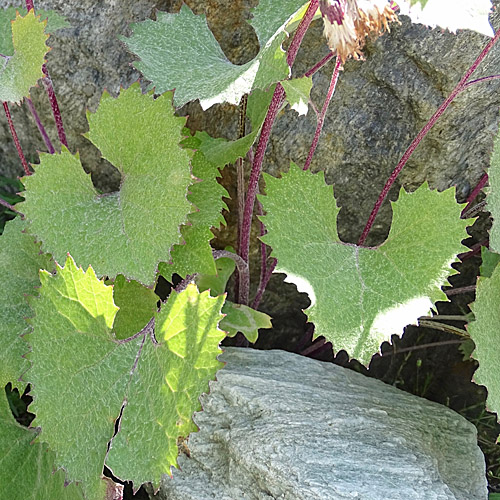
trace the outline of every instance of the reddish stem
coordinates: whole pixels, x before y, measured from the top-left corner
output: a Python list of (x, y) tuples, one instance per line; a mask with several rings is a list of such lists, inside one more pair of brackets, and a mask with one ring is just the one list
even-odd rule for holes
[(23, 166), (24, 171), (26, 175), (31, 175), (26, 159), (23, 152), (16, 132), (14, 126), (9, 108), (7, 102), (3, 102), (4, 111), (8, 121), (9, 128), (15, 144), (19, 157)]
[(329, 51), (329, 53), (309, 70), (304, 74), (305, 77), (309, 77), (313, 75), (314, 74), (333, 58), (335, 55), (333, 52)]
[[(42, 71), (44, 75), (42, 82), (47, 93), (52, 110), (56, 125), (58, 136), (61, 144), (68, 148), (68, 145), (61, 115), (57, 99), (55, 93), (52, 81), (49, 74), (46, 64), (42, 65)], [(33, 0), (26, 0), (25, 3), (28, 11), (32, 9), (34, 10), (34, 4)]]
[[(252, 166), (245, 202), (244, 215), (240, 235), (240, 239), (238, 251), (240, 256), (248, 263), (249, 258), (249, 252), (251, 225), (259, 178), (261, 174), (263, 161), (273, 124), (279, 110), (284, 100), (285, 93), (282, 85), (278, 83), (275, 89), (260, 135), (254, 160)], [(292, 66), (301, 43), (306, 32), (317, 10), (319, 4), (319, 0), (311, 0), (308, 8), (295, 33), (289, 48), (287, 55), (288, 66)], [(248, 296), (248, 291), (243, 290), (240, 285), (239, 294), (240, 298), (239, 302), (242, 303), (241, 296)]]
[(0, 198), (0, 205), (1, 205), (14, 212), (20, 213), (19, 211), (15, 209), (15, 207), (4, 200)]
[(317, 119), (317, 125), (315, 133), (303, 170), (308, 170), (309, 168), (318, 143), (320, 138), (325, 118), (330, 102), (335, 91), (336, 86), (338, 79), (341, 66), (342, 65), (341, 58), (337, 57), (336, 62), (326, 97), (320, 114)]
[(488, 174), (484, 173), (477, 185), (469, 196), (466, 202), (467, 204), (465, 208), (464, 208), (462, 212), (462, 217), (470, 209), (472, 204), (484, 186), (487, 184), (488, 180)]
[(42, 82), (46, 90), (52, 110), (56, 125), (58, 136), (61, 144), (68, 148), (68, 144), (58, 103), (55, 93), (52, 81), (49, 74), (47, 69), (46, 64), (44, 64), (42, 70), (45, 76), (42, 78)]
[(448, 97), (429, 120), (416, 137), (405, 152), (386, 183), (376, 202), (365, 227), (358, 242), (359, 246), (363, 245), (372, 226), (380, 208), (394, 182), (416, 148), (422, 140), (455, 98), (466, 86), (467, 81), (483, 60), (500, 37), (500, 30), (498, 30), (493, 38), (486, 46), (474, 62)]
[(500, 78), (500, 75), (489, 75), (491, 76), (482, 77), (475, 80), (473, 80), (464, 85), (464, 90), (469, 87), (476, 84), (481, 83), (482, 83)]
[(54, 154), (55, 150), (47, 133), (43, 125), (37, 112), (31, 99), (28, 96), (25, 100), (31, 112), (39, 130), (50, 154)]
[(266, 268), (266, 272), (261, 279), (256, 295), (252, 304), (252, 309), (257, 309), (259, 305), (262, 298), (264, 292), (275, 269), (277, 264), (277, 259), (273, 258), (270, 263)]

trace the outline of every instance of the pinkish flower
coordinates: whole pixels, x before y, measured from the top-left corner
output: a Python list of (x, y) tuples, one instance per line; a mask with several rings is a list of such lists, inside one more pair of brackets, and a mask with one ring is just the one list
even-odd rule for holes
[(324, 22), (324, 32), (329, 46), (343, 62), (351, 56), (356, 59), (362, 58), (362, 50), (367, 35), (381, 35), (385, 29), (389, 30), (388, 22), (398, 21), (393, 6), (393, 2), (386, 0), (320, 0), (320, 9)]

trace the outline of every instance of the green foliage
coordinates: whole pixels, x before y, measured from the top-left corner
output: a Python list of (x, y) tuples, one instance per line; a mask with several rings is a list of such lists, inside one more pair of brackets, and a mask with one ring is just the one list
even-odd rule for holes
[(12, 44), (14, 51), (12, 55), (5, 53), (0, 58), (0, 100), (19, 103), (24, 97), (28, 96), (31, 87), (43, 76), (42, 67), (45, 62), (45, 56), (49, 49), (46, 45), (47, 36), (44, 30), (46, 23), (42, 21), (31, 11), (23, 18), (18, 13), (12, 24)]
[(181, 231), (183, 242), (174, 246), (172, 250), (170, 263), (161, 263), (159, 267), (160, 274), (169, 279), (174, 272), (183, 277), (195, 272), (208, 273), (215, 273), (215, 268), (210, 241), (213, 237), (211, 227), (218, 227), (225, 222), (221, 214), (222, 210), (227, 208), (222, 197), (229, 197), (227, 191), (217, 180), (220, 171), (213, 163), (208, 162), (202, 152), (195, 152), (192, 161), (192, 174), (198, 180), (190, 188), (188, 199), (192, 204), (195, 211), (189, 214), (187, 224), (181, 227)]
[(0, 352), (0, 388), (8, 382), (21, 389), (25, 387), (25, 382), (20, 381), (21, 376), (29, 368), (29, 364), (23, 356), (26, 352), (26, 346), (21, 338), (29, 329), (24, 319), (32, 314), (31, 309), (25, 300), (25, 296), (37, 294), (35, 288), (39, 286), (38, 271), (41, 267), (52, 271), (53, 265), (49, 256), (39, 253), (40, 244), (36, 244), (33, 237), (24, 232), (25, 224), (19, 217), (6, 224), (5, 230), (0, 239), (0, 302), (2, 306), (2, 320), (0, 324), (0, 337), (2, 348)]
[(310, 93), (313, 86), (312, 77), (303, 77), (289, 80), (282, 82), (286, 95), (286, 99), (292, 109), (294, 109), (299, 115), (303, 115), (307, 114), (310, 97)]
[[(148, 285), (153, 285), (158, 262), (169, 260), (172, 245), (181, 241), (179, 226), (185, 222), (192, 207), (186, 197), (188, 188), (192, 181), (188, 153), (179, 146), (180, 134), (185, 119), (173, 116), (170, 92), (154, 100), (152, 94), (142, 95), (139, 84), (134, 84), (115, 99), (105, 92), (96, 113), (87, 115), (90, 129), (86, 137), (100, 149), (103, 156), (119, 169), (123, 177), (120, 191), (107, 195), (100, 195), (93, 186), (90, 176), (84, 172), (78, 156), (64, 149), (59, 155), (40, 154), (41, 162), (35, 168), (35, 174), (25, 178), (25, 201), (20, 206), (30, 223), (29, 231), (42, 241), (42, 249), (52, 254), (57, 262), (63, 262), (68, 251), (80, 266), (92, 265), (98, 275), (113, 278), (120, 274)], [(58, 196), (46, 196), (53, 191)]]
[(479, 361), (479, 367), (474, 376), (476, 382), (486, 386), (488, 390), (487, 405), (490, 411), (500, 413), (500, 352), (499, 348), (500, 342), (499, 328), (500, 318), (499, 298), (500, 294), (500, 267), (496, 266), (490, 277), (479, 277), (476, 292), (476, 301), (470, 306), (476, 318), (468, 326), (468, 331), (475, 344), (476, 348), (472, 355)]
[(203, 131), (196, 132), (195, 137), (198, 141), (194, 147), (198, 147), (203, 152), (207, 159), (217, 165), (221, 166), (232, 163), (235, 163), (238, 158), (244, 157), (256, 140), (263, 124), (275, 88), (274, 84), (269, 90), (263, 91), (256, 89), (248, 96), (247, 113), (252, 128), (251, 132), (239, 139), (232, 141), (222, 138), (213, 138)]
[(487, 199), (487, 207), (491, 214), (493, 220), (490, 232), (489, 245), (491, 250), (497, 253), (500, 253), (500, 131), (499, 131), (495, 140), (493, 152), (491, 159), (491, 164), (488, 173), (489, 189)]
[[(5, 9), (0, 9), (0, 53), (4, 55), (10, 56), (14, 54), (14, 49), (11, 30), (11, 21), (16, 20), (16, 11), (22, 16), (26, 16), (27, 12), (26, 8), (22, 7), (9, 7)], [(49, 11), (41, 9), (37, 9), (36, 14), (42, 21), (46, 20), (47, 22), (44, 33), (51, 34), (60, 29), (71, 26), (70, 25), (63, 16), (54, 11)]]
[(423, 185), (414, 194), (401, 190), (399, 200), (393, 204), (394, 215), (390, 233), (386, 241), (377, 248), (366, 248), (342, 243), (337, 235), (336, 220), (339, 209), (332, 194), (332, 187), (326, 185), (323, 173), (315, 175), (301, 170), (293, 163), (289, 172), (279, 179), (266, 175), (266, 196), (259, 197), (268, 215), (261, 218), (269, 233), (261, 239), (273, 248), (273, 253), (278, 259), (277, 271), (287, 274), (287, 281), (294, 282), (300, 291), (307, 292), (312, 305), (305, 311), (310, 321), (316, 325), (315, 336), (324, 336), (337, 350), (344, 349), (355, 358), (367, 364), (382, 342), (390, 339), (391, 334), (400, 334), (406, 324), (427, 313), (434, 302), (447, 299), (440, 287), (446, 283), (446, 277), (454, 272), (450, 265), (464, 248), (460, 243), (467, 235), (465, 231), (468, 221), (460, 220), (460, 206), (454, 202), (454, 188), (439, 194)]
[(60, 470), (54, 473), (54, 454), (47, 449), (47, 445), (33, 442), (39, 432), (19, 425), (14, 419), (10, 410), (5, 391), (0, 390), (0, 448), (2, 452), (2, 466), (0, 470), (0, 498), (12, 500), (24, 500), (28, 498), (35, 500), (61, 499), (68, 500), (83, 500), (83, 496), (79, 487), (74, 484), (65, 487), (64, 482), (64, 472)]
[[(224, 297), (211, 298), (207, 292), (199, 294), (193, 284), (180, 294), (174, 293), (156, 316), (154, 327), (135, 336), (135, 321), (130, 322), (130, 340), (118, 342), (112, 334), (113, 323), (118, 309), (113, 302), (113, 289), (97, 279), (91, 267), (85, 273), (69, 256), (64, 268), (58, 268), (56, 276), (44, 271), (40, 274), (41, 285), (39, 297), (31, 301), (34, 314), (30, 321), (34, 331), (25, 337), (32, 349), (29, 358), (33, 365), (28, 374), (33, 387), (34, 401), (29, 409), (37, 415), (33, 425), (42, 427), (41, 437), (56, 454), (56, 465), (65, 468), (69, 481), (81, 481), (87, 498), (101, 498), (106, 485), (100, 478), (106, 456), (108, 442), (113, 439), (113, 445), (107, 460), (116, 475), (130, 479), (140, 484), (149, 480), (158, 485), (161, 473), (168, 473), (171, 465), (176, 465), (177, 449), (176, 441), (179, 436), (185, 436), (197, 429), (191, 419), (193, 412), (200, 409), (198, 397), (208, 389), (208, 382), (222, 365), (216, 358), (220, 351), (218, 345), (225, 334), (218, 329)], [(120, 431), (114, 438), (114, 424), (122, 409)]]
[(285, 79), (290, 74), (284, 51), (281, 46), (287, 35), (286, 28), (289, 19), (305, 4), (304, 0), (282, 0), (278, 2), (270, 0), (262, 0), (254, 10), (252, 22), (261, 46), (259, 53), (252, 61), (242, 65), (234, 65), (226, 57), (206, 23), (204, 16), (195, 16), (187, 6), (183, 5), (178, 14), (157, 13), (157, 21), (148, 20), (131, 25), (133, 33), (131, 37), (122, 39), (131, 51), (141, 59), (133, 64), (148, 80), (152, 81), (157, 93), (162, 93), (175, 87), (174, 103), (179, 107), (192, 100), (199, 99), (202, 107), (206, 109), (215, 104), (224, 102), (238, 104), (242, 96), (255, 88), (265, 89), (275, 82)]

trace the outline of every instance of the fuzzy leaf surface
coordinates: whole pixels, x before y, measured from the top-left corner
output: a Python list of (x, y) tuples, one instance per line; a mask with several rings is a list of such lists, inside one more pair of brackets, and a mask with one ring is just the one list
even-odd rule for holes
[(227, 59), (208, 26), (204, 16), (195, 16), (187, 6), (183, 5), (178, 14), (157, 13), (157, 21), (148, 20), (130, 25), (134, 34), (128, 38), (122, 38), (129, 50), (141, 59), (133, 64), (148, 80), (152, 81), (158, 94), (175, 88), (174, 104), (179, 107), (192, 100), (199, 99), (202, 108), (206, 109), (215, 104), (225, 102), (237, 105), (242, 96), (255, 88), (265, 89), (274, 83), (288, 77), (289, 69), (284, 52), (281, 46), (287, 35), (285, 29), (288, 22), (299, 9), (305, 4), (304, 0), (262, 0), (253, 12), (254, 16), (251, 23), (256, 32), (261, 48), (257, 56), (251, 61), (242, 65), (234, 65)]
[(238, 158), (244, 157), (256, 140), (263, 124), (269, 106), (271, 102), (275, 86), (273, 85), (269, 90), (263, 91), (256, 89), (248, 96), (247, 109), (247, 116), (250, 121), (252, 130), (243, 137), (232, 141), (222, 138), (213, 138), (204, 131), (196, 131), (195, 138), (200, 140), (197, 147), (201, 150), (209, 161), (219, 166), (235, 163)]
[(486, 198), (487, 208), (490, 212), (493, 220), (491, 228), (489, 232), (489, 248), (496, 253), (500, 253), (500, 130), (495, 139), (493, 152), (489, 169), (488, 170), (488, 177), (489, 187)]
[[(195, 281), (200, 291), (204, 291), (209, 290), (211, 295), (214, 296), (222, 295), (226, 290), (227, 284), (236, 267), (234, 259), (223, 257), (215, 260), (216, 270), (216, 274), (210, 274), (198, 273), (195, 278)], [(227, 251), (233, 251), (233, 249), (228, 246)]]
[[(0, 101), (19, 103), (23, 98), (29, 95), (29, 91), (43, 75), (42, 67), (45, 62), (45, 56), (49, 49), (46, 45), (47, 35), (44, 30), (46, 23), (36, 16), (32, 10), (24, 18), (17, 14), (11, 26), (12, 40), (14, 51), (12, 57), (0, 57)], [(1, 53), (5, 56), (10, 55)]]
[(325, 184), (323, 173), (314, 175), (292, 164), (289, 172), (280, 179), (265, 175), (267, 196), (259, 197), (267, 214), (262, 219), (269, 233), (261, 239), (273, 248), (273, 254), (278, 260), (277, 272), (287, 273), (287, 281), (295, 283), (298, 289), (309, 294), (311, 306), (305, 311), (309, 319), (316, 326), (315, 335), (325, 337), (336, 350), (344, 349), (352, 356), (367, 364), (382, 342), (390, 339), (391, 334), (401, 334), (405, 326), (428, 312), (434, 301), (447, 299), (440, 287), (446, 283), (448, 275), (454, 273), (451, 264), (464, 249), (461, 240), (467, 236), (465, 229), (470, 221), (460, 219), (460, 206), (454, 200), (454, 188), (441, 193), (430, 191), (425, 184), (413, 193), (400, 192), (399, 200), (393, 204), (393, 223), (387, 240), (377, 248), (366, 248), (343, 243), (339, 240), (336, 223), (339, 210), (332, 193), (332, 187)]
[[(14, 54), (14, 49), (11, 30), (11, 21), (15, 20), (17, 11), (22, 17), (26, 16), (27, 12), (26, 8), (22, 7), (9, 7), (5, 9), (0, 9), (0, 53), (4, 55), (10, 56)], [(42, 21), (47, 20), (47, 24), (45, 28), (45, 33), (51, 34), (60, 29), (71, 26), (64, 17), (56, 12), (51, 10), (36, 9), (36, 16), (39, 16)]]
[(171, 251), (171, 263), (161, 263), (159, 267), (160, 274), (169, 279), (173, 273), (178, 273), (183, 278), (192, 273), (215, 273), (215, 266), (210, 241), (214, 236), (210, 228), (217, 228), (225, 222), (221, 212), (227, 207), (222, 197), (229, 197), (227, 190), (216, 180), (220, 175), (218, 168), (213, 163), (209, 162), (201, 152), (196, 152), (192, 160), (192, 175), (199, 180), (191, 185), (188, 199), (192, 204), (195, 211), (189, 214), (187, 224), (181, 227), (183, 243), (175, 245)]
[(48, 450), (46, 445), (33, 442), (38, 433), (17, 423), (12, 415), (2, 383), (0, 394), (0, 447), (2, 454), (0, 473), (0, 498), (12, 500), (46, 500), (50, 499), (83, 500), (83, 495), (79, 487), (73, 483), (64, 487), (64, 471), (54, 472), (54, 453)]
[(226, 315), (220, 324), (220, 328), (227, 332), (227, 336), (233, 337), (240, 331), (250, 343), (254, 343), (258, 340), (259, 329), (268, 329), (272, 328), (271, 317), (268, 315), (242, 304), (238, 304), (226, 301), (221, 312)]
[(467, 329), (476, 347), (472, 356), (479, 361), (479, 367), (474, 375), (475, 382), (486, 386), (488, 390), (487, 406), (490, 411), (500, 413), (500, 359), (499, 350), (500, 336), (498, 327), (500, 319), (500, 267), (497, 265), (490, 278), (480, 276), (477, 283), (476, 294), (476, 299), (470, 306), (476, 319), (468, 324)]
[(18, 217), (6, 224), (4, 232), (0, 238), (0, 300), (2, 304), (2, 321), (0, 321), (0, 336), (2, 347), (0, 354), (0, 380), (4, 386), (8, 382), (22, 390), (25, 386), (25, 382), (19, 382), (20, 377), (29, 367), (28, 361), (23, 358), (27, 350), (26, 344), (20, 337), (30, 329), (24, 318), (32, 316), (31, 309), (26, 299), (27, 295), (36, 295), (37, 291), (35, 287), (40, 285), (38, 274), (40, 269), (53, 269), (54, 265), (49, 256), (40, 253), (40, 245), (36, 244), (32, 236), (23, 232), (26, 224)]
[(151, 481), (155, 488), (159, 486), (161, 475), (170, 472), (170, 466), (177, 466), (177, 437), (185, 437), (198, 430), (192, 419), (193, 412), (201, 410), (200, 395), (209, 390), (208, 381), (214, 379), (216, 373), (224, 364), (216, 359), (220, 353), (219, 344), (226, 334), (217, 327), (222, 318), (221, 309), (224, 302), (224, 296), (213, 298), (206, 292), (200, 294), (193, 283), (180, 293), (172, 292), (156, 319), (155, 336), (158, 344), (153, 344), (148, 338), (144, 345), (132, 380), (127, 393), (127, 405), (124, 410), (119, 432), (113, 440), (107, 463), (117, 477), (132, 480), (136, 487), (145, 482)]
[(113, 324), (113, 328), (116, 338), (123, 339), (129, 338), (132, 332), (137, 332), (143, 329), (155, 314), (157, 307), (157, 303), (160, 299), (151, 288), (147, 288), (137, 281), (129, 281), (122, 275), (118, 275), (113, 284), (113, 299), (115, 304), (119, 309), (117, 313)]
[(95, 115), (88, 114), (89, 128), (88, 139), (100, 149), (102, 156), (118, 168), (122, 175), (121, 191), (101, 196), (93, 186), (90, 176), (84, 172), (78, 156), (64, 150), (59, 155), (40, 154), (40, 164), (35, 167), (35, 174), (25, 178), (25, 201), (20, 206), (30, 223), (29, 231), (42, 241), (42, 248), (53, 255), (58, 262), (64, 262), (68, 251), (78, 264), (87, 267), (91, 264), (97, 275), (113, 278), (119, 274), (147, 285), (153, 285), (158, 262), (169, 260), (171, 247), (181, 240), (179, 225), (185, 223), (192, 207), (187, 198), (188, 188), (192, 181), (188, 153), (179, 146), (180, 134), (185, 118), (174, 117), (171, 102), (172, 94), (166, 94), (154, 100), (152, 94), (143, 95), (138, 84), (134, 84), (115, 99), (105, 92)]
[(299, 115), (306, 115), (308, 111), (308, 106), (310, 98), (310, 94), (313, 84), (312, 77), (303, 77), (284, 81), (282, 82), (286, 95), (286, 99), (292, 109), (296, 111)]
[(467, 29), (478, 32), (487, 36), (493, 36), (494, 32), (489, 22), (488, 16), (492, 9), (491, 0), (419, 0), (418, 2), (414, 0), (398, 0), (397, 3), (400, 8), (400, 14), (408, 15), (413, 23), (418, 23), (433, 27), (438, 26), (454, 32), (459, 29)]
[[(33, 389), (34, 400), (29, 409), (37, 415), (33, 425), (43, 428), (40, 437), (56, 454), (56, 465), (65, 468), (69, 481), (81, 481), (87, 498), (101, 498), (106, 485), (101, 476), (109, 441), (113, 438), (115, 422), (124, 404), (120, 429), (108, 458), (116, 476), (138, 483), (151, 481), (158, 485), (161, 473), (168, 473), (170, 466), (176, 465), (177, 450), (176, 439), (196, 429), (191, 419), (192, 413), (200, 408), (198, 399), (221, 364), (216, 358), (220, 351), (218, 345), (225, 333), (218, 329), (224, 297), (210, 298), (208, 292), (199, 295), (194, 284), (181, 293), (172, 295), (157, 316), (154, 332), (159, 343), (152, 344), (153, 329), (147, 330), (124, 343), (117, 341), (111, 330), (118, 309), (113, 302), (113, 289), (97, 279), (91, 267), (85, 273), (69, 256), (64, 268), (58, 268), (56, 276), (42, 271), (40, 295), (32, 301), (34, 316), (30, 321), (34, 331), (25, 337), (33, 349), (29, 356), (32, 366), (28, 373)], [(130, 338), (138, 332), (130, 331)]]

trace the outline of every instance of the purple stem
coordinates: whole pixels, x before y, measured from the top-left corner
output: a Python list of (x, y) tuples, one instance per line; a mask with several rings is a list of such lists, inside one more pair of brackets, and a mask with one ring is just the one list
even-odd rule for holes
[[(216, 260), (223, 257), (232, 259), (236, 264), (237, 270), (238, 268), (240, 297), (241, 299), (241, 289), (246, 290), (248, 294), (249, 286), (249, 267), (247, 262), (240, 256), (234, 253), (224, 250), (215, 250), (212, 252), (214, 260)], [(240, 301), (239, 304), (248, 304), (248, 295), (243, 297), (244, 302)]]
[(16, 132), (14, 126), (9, 108), (7, 102), (3, 102), (4, 111), (8, 121), (9, 128), (15, 144), (19, 157), (23, 166), (24, 171), (26, 175), (31, 175), (26, 159), (23, 152)]
[[(238, 253), (248, 264), (249, 254), (250, 236), (253, 212), (257, 192), (258, 184), (261, 173), (263, 161), (273, 124), (279, 110), (284, 100), (285, 93), (282, 85), (278, 83), (276, 87), (261, 131), (248, 185), (243, 220), (240, 235)], [(287, 53), (287, 63), (291, 67), (294, 61), (303, 38), (317, 10), (319, 4), (319, 0), (311, 0), (308, 8), (295, 33)], [(242, 284), (240, 284), (239, 291), (239, 303), (247, 304), (241, 300), (246, 296), (248, 299), (248, 290), (244, 290)]]
[[(66, 146), (68, 149), (68, 145), (60, 111), (57, 99), (55, 93), (52, 81), (49, 74), (46, 64), (42, 65), (42, 71), (45, 76), (42, 78), (42, 82), (47, 93), (52, 110), (55, 121), (59, 139), (62, 145)], [(31, 9), (35, 10), (33, 0), (26, 0), (25, 2), (27, 10), (30, 11)]]
[(381, 206), (397, 177), (411, 156), (415, 149), (455, 98), (465, 87), (467, 81), (498, 40), (500, 37), (500, 30), (498, 30), (493, 38), (486, 46), (462, 78), (455, 88), (418, 134), (403, 155), (385, 185), (376, 202), (365, 227), (358, 242), (359, 246), (363, 245), (366, 239)]
[(277, 263), (277, 259), (273, 258), (270, 263), (266, 270), (265, 274), (261, 280), (255, 297), (252, 304), (252, 309), (257, 309), (259, 305), (262, 298), (263, 294), (272, 275), (276, 267)]
[(330, 102), (335, 91), (336, 85), (338, 80), (340, 69), (342, 65), (341, 58), (337, 57), (329, 88), (320, 114), (317, 119), (317, 125), (314, 137), (305, 163), (303, 170), (308, 170), (309, 168), (319, 140), (322, 130), (324, 123), (325, 118)]
[(47, 93), (52, 110), (52, 111), (56, 124), (57, 131), (59, 139), (62, 145), (66, 146), (68, 149), (68, 144), (58, 103), (55, 93), (52, 81), (49, 74), (47, 69), (46, 64), (43, 64), (42, 70), (45, 76), (42, 78), (42, 82)]
[(314, 74), (333, 58), (335, 55), (334, 53), (330, 51), (327, 55), (304, 74), (305, 77), (309, 77), (313, 75)]
[(19, 213), (21, 213), (16, 209), (15, 209), (13, 205), (12, 205), (0, 198), (0, 205), (1, 205), (5, 207), (14, 212)]
[(489, 76), (483, 77), (466, 83), (464, 86), (463, 90), (464, 90), (469, 87), (476, 84), (498, 79), (500, 78), (500, 75), (491, 75)]
[(488, 180), (488, 174), (484, 173), (477, 185), (469, 196), (466, 202), (467, 204), (465, 208), (464, 208), (462, 212), (462, 217), (470, 209), (472, 204), (484, 186), (487, 184)]
[(35, 121), (50, 154), (54, 154), (55, 150), (45, 129), (43, 125), (31, 99), (28, 96), (25, 100), (35, 120)]

